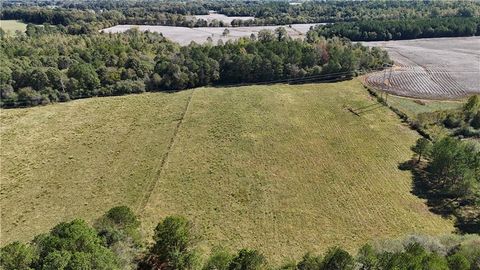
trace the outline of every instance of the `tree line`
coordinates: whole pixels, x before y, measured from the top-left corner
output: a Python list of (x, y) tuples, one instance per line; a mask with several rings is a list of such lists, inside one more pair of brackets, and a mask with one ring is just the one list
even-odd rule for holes
[(417, 157), (413, 167), (414, 177), (414, 183), (417, 189), (416, 194), (427, 198), (434, 211), (451, 214), (457, 218), (457, 226), (461, 232), (480, 233), (480, 148), (477, 141), (461, 140), (465, 135), (480, 134), (480, 117), (480, 96), (472, 96), (458, 113), (448, 113), (446, 119), (438, 121), (437, 125), (444, 125), (450, 130), (454, 124), (457, 130), (446, 136), (436, 136), (433, 141), (421, 137), (412, 148)]
[(472, 237), (455, 237), (443, 242), (438, 239), (417, 236), (398, 243), (392, 242), (382, 246), (366, 244), (359, 249), (355, 256), (340, 247), (330, 247), (323, 256), (308, 252), (298, 261), (293, 260), (280, 266), (269, 265), (267, 259), (260, 251), (253, 249), (242, 249), (236, 252), (223, 248), (215, 248), (208, 254), (202, 254), (197, 247), (200, 237), (189, 220), (181, 216), (169, 216), (160, 221), (154, 230), (152, 244), (143, 241), (140, 231), (140, 222), (131, 209), (125, 206), (119, 206), (111, 209), (94, 222), (93, 226), (80, 219), (58, 224), (47, 233), (40, 234), (28, 243), (13, 242), (1, 248), (0, 265), (5, 270), (39, 269), (43, 270), (110, 269), (148, 269), (185, 270), (189, 269), (216, 270), (258, 270), (269, 269), (314, 270), (397, 269), (474, 270), (480, 269), (480, 248), (477, 244), (478, 238)]
[(209, 85), (268, 82), (317, 76), (319, 80), (328, 76), (332, 78), (354, 76), (356, 71), (361, 70), (377, 69), (390, 62), (386, 52), (377, 48), (370, 48), (338, 38), (327, 39), (321, 38), (313, 39), (308, 42), (290, 39), (283, 27), (273, 31), (264, 30), (253, 36), (215, 45), (210, 43), (200, 45), (193, 43), (187, 46), (181, 46), (165, 39), (161, 34), (140, 32), (134, 29), (122, 34), (69, 35), (58, 31), (56, 27), (44, 27), (28, 25), (27, 34), (13, 37), (1, 35), (0, 44), (0, 94), (2, 107), (32, 106), (54, 102), (96, 96), (107, 96), (150, 91), (169, 91)]
[(315, 36), (334, 37), (332, 36), (344, 37), (354, 41), (377, 41), (398, 40), (424, 38), (449, 37), (472, 36), (480, 34), (480, 17), (447, 17), (442, 18), (389, 20), (367, 20), (355, 22), (347, 22), (316, 26), (309, 34)]
[(305, 1), (300, 4), (294, 5), (285, 1), (278, 1), (265, 2), (261, 1), (245, 4), (241, 4), (234, 2), (220, 6), (216, 10), (223, 14), (230, 16), (254, 16), (255, 20), (247, 21), (237, 20), (232, 22), (233, 26), (263, 25), (303, 23), (317, 23), (321, 22), (325, 23), (348, 22), (370, 20), (397, 20), (427, 18), (448, 17), (474, 17), (480, 15), (480, 3), (472, 1), (459, 2), (435, 1)]
[[(45, 23), (76, 27), (87, 25), (94, 31), (117, 24), (146, 24), (194, 27), (210, 26), (214, 27), (241, 26), (283, 25), (297, 23), (344, 22), (374, 20), (432, 19), (443, 17), (475, 17), (480, 15), (480, 3), (476, 1), (323, 1), (307, 1), (295, 4), (288, 1), (242, 1), (238, 0), (228, 1), (223, 0), (217, 1), (210, 0), (204, 1), (119, 1), (105, 0), (103, 1), (65, 1), (60, 3), (56, 1), (32, 2), (5, 2), (1, 14), (1, 18), (21, 20), (27, 23), (43, 24)], [(206, 15), (210, 10), (229, 16), (254, 16), (254, 20), (233, 20), (230, 25), (218, 20), (207, 21), (202, 19), (195, 19), (191, 15)]]

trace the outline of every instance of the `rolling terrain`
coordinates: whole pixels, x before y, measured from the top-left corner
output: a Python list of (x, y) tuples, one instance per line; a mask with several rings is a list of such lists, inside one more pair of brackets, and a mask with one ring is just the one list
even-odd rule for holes
[[(431, 213), (423, 201), (411, 194), (411, 174), (396, 167), (411, 157), (410, 147), (418, 137), (391, 112), (371, 99), (358, 80), (345, 82), (322, 84), (253, 86), (224, 88), (200, 88), (174, 93), (154, 93), (104, 98), (95, 98), (26, 109), (1, 110), (1, 175), (2, 191), (0, 195), (2, 225), (1, 245), (17, 239), (25, 241), (60, 222), (78, 217), (92, 221), (113, 206), (123, 204), (131, 206), (141, 217), (146, 238), (159, 220), (167, 215), (181, 214), (193, 221), (202, 237), (200, 247), (222, 245), (233, 248), (248, 247), (257, 248), (274, 261), (287, 257), (300, 257), (307, 250), (320, 252), (333, 245), (341, 245), (352, 251), (371, 239), (400, 237), (410, 233), (443, 234), (453, 231), (452, 222)], [(360, 116), (351, 113), (348, 108), (355, 110)]]

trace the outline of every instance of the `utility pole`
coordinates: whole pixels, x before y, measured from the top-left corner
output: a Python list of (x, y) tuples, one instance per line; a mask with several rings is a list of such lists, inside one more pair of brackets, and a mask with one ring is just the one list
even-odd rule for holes
[[(393, 67), (390, 67), (389, 71), (388, 80), (387, 78), (388, 82), (388, 89), (390, 88), (391, 84), (391, 80)], [(386, 92), (385, 102), (387, 103), (388, 99), (388, 92)]]
[(383, 65), (384, 69), (382, 80), (382, 91), (380, 93), (380, 98), (384, 99), (383, 98), (383, 92), (385, 91), (386, 87), (386, 82), (385, 84), (386, 76), (386, 65)]

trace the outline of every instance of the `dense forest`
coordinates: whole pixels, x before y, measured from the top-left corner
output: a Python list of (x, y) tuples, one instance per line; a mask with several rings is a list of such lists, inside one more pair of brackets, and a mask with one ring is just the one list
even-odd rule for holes
[(140, 230), (140, 221), (128, 207), (120, 206), (111, 209), (94, 223), (93, 227), (81, 219), (60, 223), (48, 232), (37, 236), (28, 243), (14, 242), (2, 247), (0, 255), (0, 265), (4, 270), (33, 269), (51, 270), (66, 269), (169, 269), (185, 270), (190, 269), (215, 270), (257, 270), (270, 269), (315, 270), (392, 269), (480, 270), (480, 247), (476, 236), (453, 236), (443, 239), (438, 239), (421, 236), (412, 237), (399, 241), (391, 241), (381, 245), (366, 244), (360, 248), (355, 256), (339, 247), (330, 247), (323, 256), (307, 252), (299, 261), (292, 260), (280, 266), (269, 265), (268, 260), (261, 252), (253, 249), (241, 249), (236, 253), (224, 248), (214, 248), (209, 255), (203, 254), (196, 248), (201, 239), (190, 221), (180, 216), (169, 216), (160, 221), (154, 230), (153, 243), (149, 244), (142, 241)]
[(200, 45), (193, 43), (188, 46), (180, 46), (163, 38), (160, 34), (150, 33), (142, 33), (134, 29), (124, 34), (65, 35), (56, 27), (44, 27), (29, 25), (25, 35), (12, 37), (3, 35), (0, 40), (0, 59), (3, 63), (0, 67), (0, 90), (2, 107), (33, 106), (52, 102), (96, 96), (106, 96), (149, 91), (162, 91), (177, 90), (213, 84), (225, 84), (287, 81), (307, 77), (320, 80), (354, 76), (359, 70), (367, 70), (380, 68), (390, 61), (385, 51), (375, 48), (369, 48), (338, 38), (328, 39), (318, 38), (309, 42), (289, 39), (284, 28), (278, 28), (275, 32), (261, 31), (258, 35), (217, 45), (208, 44)]
[(319, 25), (309, 33), (309, 35), (316, 36), (332, 37), (336, 36), (340, 37), (344, 37), (354, 41), (380, 41), (409, 39), (424, 38), (447, 37), (472, 36), (480, 34), (480, 17), (447, 17), (445, 18), (413, 19), (391, 20), (367, 20), (356, 22), (348, 22), (323, 25)]
[(92, 31), (118, 24), (147, 24), (194, 27), (205, 26), (224, 27), (230, 25), (218, 20), (208, 21), (191, 17), (190, 15), (205, 15), (211, 10), (230, 16), (254, 16), (254, 20), (233, 20), (230, 26), (269, 25), (283, 25), (295, 23), (337, 22), (371, 20), (392, 20), (449, 17), (475, 17), (480, 15), (480, 3), (476, 1), (334, 1), (308, 1), (300, 3), (294, 3), (286, 1), (242, 1), (238, 0), (230, 1), (153, 1), (149, 0), (137, 1), (114, 1), (110, 0), (96, 1), (43, 1), (40, 7), (34, 2), (5, 2), (1, 14), (1, 18), (21, 20), (27, 23), (43, 24), (48, 23), (79, 28), (88, 24)]
[(253, 4), (230, 4), (217, 10), (221, 13), (230, 16), (254, 16), (256, 20), (250, 21), (233, 21), (232, 25), (259, 25), (280, 24), (307, 23), (328, 22), (326, 23), (370, 20), (414, 19), (425, 18), (452, 17), (458, 16), (463, 17), (473, 17), (480, 14), (480, 5), (478, 2), (460, 1), (456, 2), (444, 1), (307, 1), (297, 5), (292, 5), (286, 2), (253, 2)]

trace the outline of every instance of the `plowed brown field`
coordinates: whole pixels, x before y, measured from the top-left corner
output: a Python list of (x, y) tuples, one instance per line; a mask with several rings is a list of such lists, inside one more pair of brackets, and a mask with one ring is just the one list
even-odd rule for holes
[(480, 37), (470, 37), (466, 38), (446, 38), (411, 40), (380, 42), (371, 42), (363, 43), (369, 46), (378, 46), (387, 50), (395, 63), (394, 67), (389, 70), (373, 73), (367, 76), (365, 80), (369, 85), (393, 94), (410, 97), (429, 99), (456, 99), (468, 96), (475, 93), (480, 93)]

